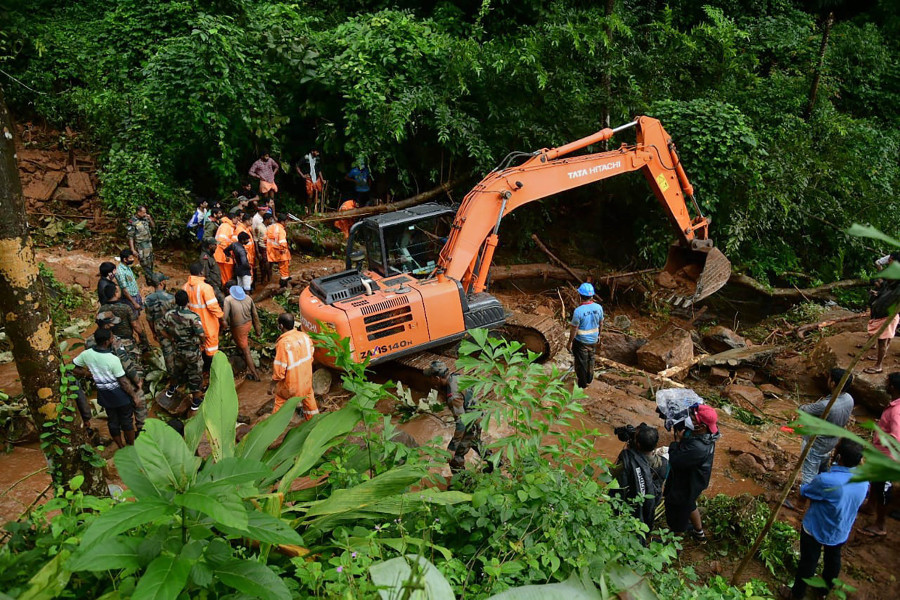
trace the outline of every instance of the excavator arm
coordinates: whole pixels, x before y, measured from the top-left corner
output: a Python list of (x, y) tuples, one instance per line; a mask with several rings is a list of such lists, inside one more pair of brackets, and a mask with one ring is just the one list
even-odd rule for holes
[[(717, 253), (715, 281), (710, 278), (701, 285), (703, 273), (679, 272), (694, 281), (693, 302), (710, 294), (724, 285), (730, 273), (730, 264), (718, 250), (713, 250), (709, 234), (709, 220), (703, 216), (693, 196), (693, 189), (679, 160), (674, 144), (658, 120), (643, 115), (632, 122), (614, 129), (607, 128), (587, 137), (554, 149), (544, 149), (534, 153), (521, 165), (493, 171), (474, 187), (462, 202), (446, 244), (440, 254), (439, 267), (446, 276), (460, 281), (467, 292), (477, 293), (484, 290), (498, 239), (498, 230), (503, 217), (522, 205), (562, 192), (629, 172), (642, 171), (679, 238), (681, 252), (675, 261), (672, 252), (666, 270), (673, 274), (682, 270), (691, 254), (703, 255), (693, 263), (703, 262), (710, 251)], [(624, 144), (617, 150), (578, 156), (568, 156), (573, 152), (612, 137), (615, 133), (633, 127), (637, 129), (637, 144), (628, 146)], [(691, 216), (687, 204), (689, 199), (696, 215)]]

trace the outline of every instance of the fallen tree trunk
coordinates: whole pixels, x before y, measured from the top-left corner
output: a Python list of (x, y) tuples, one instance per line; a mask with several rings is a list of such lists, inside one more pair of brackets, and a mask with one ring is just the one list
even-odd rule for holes
[(750, 288), (759, 293), (771, 298), (801, 301), (810, 299), (823, 300), (830, 300), (834, 299), (832, 292), (836, 290), (871, 286), (873, 281), (865, 279), (842, 280), (811, 288), (769, 288), (753, 278), (746, 275), (733, 273), (729, 279), (729, 284), (739, 285)]
[(589, 272), (581, 269), (580, 273), (571, 271), (546, 263), (509, 265), (504, 266), (498, 265), (493, 266), (491, 270), (491, 282), (507, 280), (535, 278), (548, 279), (554, 279), (564, 281), (572, 279), (577, 281), (589, 276)]
[(290, 240), (299, 247), (304, 248), (321, 248), (329, 252), (336, 252), (341, 250), (344, 245), (343, 241), (338, 237), (330, 237), (314, 238), (306, 233), (302, 233), (300, 229), (296, 225), (287, 229)]
[(316, 215), (304, 220), (308, 222), (329, 222), (338, 220), (363, 217), (386, 213), (418, 205), (426, 202), (447, 193), (452, 189), (467, 179), (467, 175), (442, 184), (432, 189), (401, 201), (381, 205), (364, 207), (346, 211), (335, 211)]
[(535, 243), (539, 250), (540, 250), (555, 264), (569, 273), (572, 278), (577, 280), (582, 279), (567, 264), (552, 253), (542, 242), (536, 234), (532, 234), (531, 238)]

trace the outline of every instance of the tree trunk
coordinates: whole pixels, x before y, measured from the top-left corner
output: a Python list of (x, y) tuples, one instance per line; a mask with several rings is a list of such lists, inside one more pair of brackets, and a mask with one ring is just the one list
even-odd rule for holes
[(806, 121), (810, 118), (816, 102), (821, 76), (824, 66), (824, 62), (830, 37), (830, 33), (834, 22), (834, 13), (830, 11), (824, 23), (824, 29), (819, 54), (818, 60), (810, 90), (808, 104), (805, 111), (804, 118)]
[[(607, 20), (605, 32), (607, 43), (605, 67), (601, 77), (601, 85), (605, 98), (603, 102), (601, 118), (603, 128), (610, 128), (610, 116), (612, 99), (611, 84), (611, 56), (614, 51), (613, 44), (613, 30), (608, 21), (613, 15), (615, 7), (615, 0), (607, 0), (605, 10), (605, 15)], [(609, 140), (602, 141), (602, 150), (606, 152), (609, 148)]]
[(0, 307), (14, 358), (31, 416), (38, 430), (51, 435), (43, 439), (42, 447), (50, 463), (50, 471), (57, 484), (64, 484), (77, 475), (84, 475), (83, 491), (97, 495), (107, 495), (108, 491), (102, 469), (93, 465), (83, 456), (90, 447), (86, 432), (70, 395), (62, 396), (61, 360), (45, 293), (25, 219), (25, 206), (15, 158), (14, 127), (0, 88), (0, 219)]
[(867, 279), (842, 280), (811, 288), (769, 288), (758, 281), (744, 274), (733, 273), (729, 279), (729, 285), (739, 285), (750, 288), (759, 293), (770, 298), (780, 298), (799, 302), (812, 299), (826, 301), (835, 299), (832, 292), (836, 290), (871, 286), (874, 281)]
[[(373, 206), (364, 207), (347, 211), (336, 211), (313, 216), (304, 220), (310, 223), (327, 222), (350, 218), (357, 218), (390, 212), (418, 205), (426, 202), (446, 193), (464, 181), (468, 177), (459, 177), (447, 183), (443, 183), (436, 187), (404, 200), (396, 202)], [(300, 224), (288, 224), (292, 227), (300, 227)]]

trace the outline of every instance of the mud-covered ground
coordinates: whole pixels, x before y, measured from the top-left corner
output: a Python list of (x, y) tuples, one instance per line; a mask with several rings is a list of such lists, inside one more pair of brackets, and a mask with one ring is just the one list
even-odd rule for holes
[[(731, 374), (727, 381), (711, 383), (708, 369), (694, 367), (682, 381), (712, 403), (728, 404), (733, 408), (719, 407), (720, 423), (723, 434), (717, 446), (712, 483), (706, 495), (724, 494), (735, 496), (746, 493), (773, 502), (799, 453), (799, 439), (780, 428), (793, 420), (798, 404), (814, 400), (824, 392), (819, 382), (822, 366), (809, 359), (822, 338), (831, 339), (836, 333), (862, 331), (866, 320), (861, 316), (821, 332), (814, 332), (804, 342), (789, 336), (772, 336), (764, 325), (753, 332), (758, 341), (782, 343), (784, 348), (762, 367)], [(594, 443), (598, 455), (614, 461), (623, 446), (612, 433), (614, 426), (644, 422), (660, 426), (651, 395), (658, 385), (633, 367), (623, 368), (598, 366), (596, 380), (587, 388), (582, 425), (600, 432)], [(900, 523), (889, 519), (887, 538), (875, 539), (857, 533), (845, 549), (843, 578), (859, 589), (856, 598), (894, 598), (897, 585), (894, 574), (900, 569), (900, 552), (896, 552)], [(50, 479), (40, 471), (46, 464), (36, 443), (17, 446), (0, 460), (0, 519), (14, 519), (47, 488)], [(113, 240), (103, 246), (92, 240), (69, 249), (41, 248), (37, 255), (62, 283), (83, 290), (84, 302), (71, 317), (89, 324), (96, 310), (95, 290), (98, 264), (110, 256), (94, 252), (92, 248), (115, 247)], [(507, 306), (524, 311), (554, 315), (561, 319), (565, 295), (541, 282), (509, 287), (496, 293)], [(268, 413), (271, 399), (266, 392), (268, 370), (260, 382), (245, 380), (240, 372), (236, 373), (241, 414), (248, 427)], [(398, 426), (421, 444), (446, 444), (452, 433), (452, 420), (445, 414), (422, 414)], [(701, 575), (728, 574), (741, 556), (721, 555), (714, 540), (705, 547), (687, 546), (682, 560), (693, 564)], [(630, 306), (605, 305), (608, 323), (623, 314), (630, 320), (628, 332), (637, 337), (649, 337), (670, 319), (665, 313), (649, 314)], [(342, 268), (342, 260), (313, 258), (297, 252), (293, 260), (292, 273), (299, 282)], [(161, 270), (170, 276), (169, 286), (177, 290), (187, 279), (182, 265), (191, 259), (182, 252), (164, 252)], [(779, 390), (751, 404), (729, 397), (728, 385), (735, 383), (756, 388), (770, 383)], [(418, 395), (427, 393), (421, 377), (407, 377), (403, 370), (387, 366), (377, 370), (375, 377), (404, 381)], [(0, 389), (12, 395), (21, 392), (13, 363), (0, 364)], [(347, 398), (336, 377), (329, 392), (319, 399), (323, 410), (339, 408)], [(861, 335), (840, 341), (831, 354), (851, 355)], [(736, 407), (759, 418), (758, 424), (749, 425), (729, 413)], [(886, 362), (885, 373), (900, 367), (900, 346), (895, 347)], [(260, 307), (275, 314), (284, 309), (274, 299), (262, 300)], [(571, 356), (563, 350), (554, 360), (564, 370), (571, 366)], [(871, 419), (875, 414), (864, 406), (857, 406), (855, 421)], [(783, 509), (780, 517), (798, 526), (801, 514)], [(92, 333), (92, 324), (78, 334), (70, 331), (72, 343)], [(865, 514), (859, 516), (857, 530), (872, 522), (872, 517)], [(771, 580), (757, 563), (749, 574)], [(662, 445), (671, 442), (671, 434), (660, 427)], [(103, 419), (95, 419), (103, 437), (107, 437)], [(378, 408), (387, 413), (396, 412), (390, 403)], [(493, 431), (488, 436), (506, 435), (509, 431)], [(709, 328), (710, 316), (698, 328)], [(752, 378), (741, 382), (739, 375)]]

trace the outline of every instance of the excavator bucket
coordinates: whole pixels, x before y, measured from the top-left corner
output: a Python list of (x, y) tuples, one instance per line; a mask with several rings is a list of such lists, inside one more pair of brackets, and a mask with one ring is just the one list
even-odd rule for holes
[(671, 300), (676, 306), (689, 306), (716, 292), (728, 282), (731, 272), (731, 264), (721, 251), (714, 247), (693, 250), (674, 243), (669, 249), (668, 259), (658, 278), (659, 285), (673, 293)]

